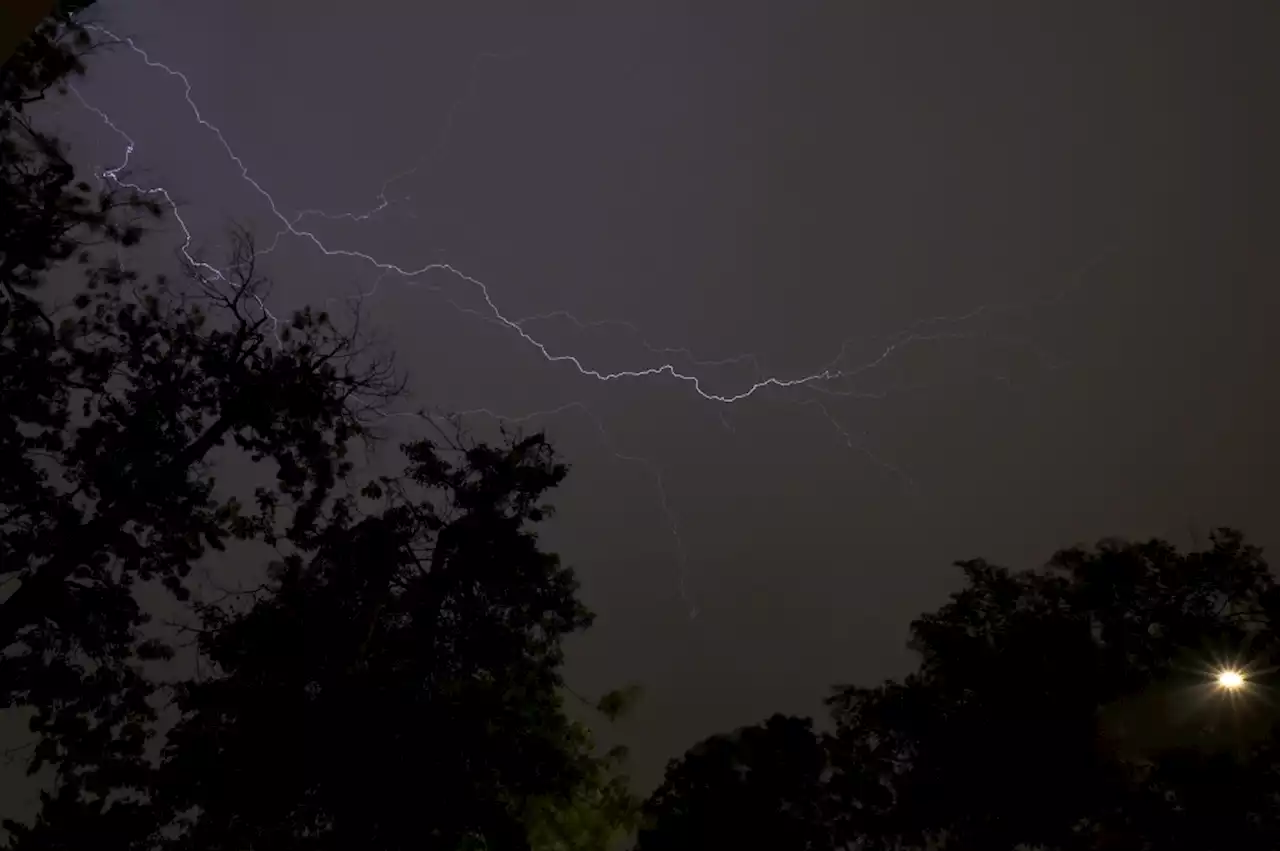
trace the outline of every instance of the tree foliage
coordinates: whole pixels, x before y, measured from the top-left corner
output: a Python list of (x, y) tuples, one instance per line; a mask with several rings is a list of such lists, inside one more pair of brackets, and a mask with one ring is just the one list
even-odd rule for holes
[[(372, 481), (355, 493), (350, 446), (369, 437), (367, 414), (401, 390), (389, 364), (364, 343), (360, 328), (308, 309), (277, 319), (265, 306), (269, 293), (250, 234), (238, 231), (222, 266), (184, 262), (179, 280), (144, 277), (124, 263), (162, 209), (146, 198), (80, 180), (60, 141), (40, 130), (29, 110), (84, 69), (82, 56), (95, 45), (64, 11), (42, 25), (0, 74), (0, 470), (0, 649), (0, 690), (6, 707), (30, 710), (35, 741), (29, 768), (54, 767), (57, 775), (34, 824), (5, 823), (13, 849), (130, 848), (523, 848), (607, 835), (634, 809), (612, 758), (599, 756), (589, 731), (564, 713), (561, 639), (591, 623), (570, 570), (539, 548), (534, 527), (551, 513), (544, 498), (567, 471), (540, 435), (491, 446), (455, 438), (407, 443), (405, 475)], [(160, 586), (196, 613), (201, 676), (164, 687), (149, 677), (145, 662), (172, 656), (172, 642), (155, 638), (136, 593), (145, 584)], [(192, 598), (194, 566), (217, 568), (233, 541), (259, 541), (281, 555), (248, 608)], [(247, 498), (219, 487), (215, 466), (230, 453), (268, 470), (267, 482)], [(161, 706), (177, 717), (158, 758), (151, 752)], [(65, 301), (56, 294), (84, 276)]]
[(134, 193), (97, 189), (77, 176), (62, 141), (41, 128), (31, 117), (30, 110), (53, 95), (65, 94), (72, 80), (85, 75), (85, 57), (100, 47), (74, 19), (72, 11), (59, 11), (47, 18), (0, 68), (0, 220), (0, 277), (8, 302), (19, 302), (19, 294), (29, 294), (42, 283), (45, 272), (53, 265), (67, 261), (91, 245), (134, 245), (142, 235), (140, 221), (160, 216), (160, 206)]
[(646, 822), (639, 832), (637, 848), (643, 851), (681, 851), (714, 847), (738, 848), (753, 847), (798, 851), (831, 847), (823, 812), (825, 752), (808, 719), (774, 715), (763, 723), (706, 739), (669, 767), (664, 783), (645, 803)]
[(640, 819), (639, 802), (631, 790), (629, 779), (621, 770), (627, 755), (626, 748), (618, 747), (600, 755), (590, 728), (576, 721), (571, 732), (569, 751), (575, 755), (577, 764), (573, 775), (574, 781), (568, 790), (530, 797), (522, 815), (531, 851), (604, 851), (618, 847), (636, 828)]
[(166, 745), (157, 801), (174, 815), (198, 807), (179, 846), (204, 849), (271, 848), (456, 848), (469, 839), (483, 838), (492, 848), (526, 848), (523, 808), (533, 796), (569, 795), (584, 776), (583, 743), (561, 707), (559, 668), (562, 636), (587, 627), (591, 617), (576, 600), (573, 575), (553, 556), (540, 551), (530, 525), (548, 513), (543, 495), (566, 474), (543, 439), (535, 435), (499, 449), (481, 444), (467, 446), (455, 462), (426, 440), (405, 447), (410, 463), (403, 481), (382, 483), (384, 508), (358, 520), (354, 499), (340, 501), (317, 539), (318, 549), (308, 561), (296, 556), (279, 563), (270, 591), (244, 615), (208, 608), (200, 644), (218, 674), (181, 687), (177, 702), (183, 716)]
[[(10, 472), (0, 490), (0, 574), (18, 586), (0, 605), (0, 687), (8, 704), (36, 707), (35, 727), (47, 747), (78, 730), (85, 714), (142, 686), (130, 664), (137, 653), (163, 655), (164, 649), (142, 639), (139, 629), (149, 621), (133, 594), (138, 583), (156, 583), (185, 601), (193, 565), (234, 538), (309, 547), (314, 521), (337, 484), (351, 470), (346, 447), (364, 432), (353, 398), (380, 398), (392, 390), (385, 367), (360, 365), (361, 346), (322, 314), (299, 312), (271, 346), (273, 319), (250, 311), (262, 283), (253, 273), (249, 244), (243, 242), (240, 262), (223, 282), (196, 275), (193, 292), (142, 284), (117, 267), (95, 268), (67, 311), (46, 310), (34, 297), (12, 299), (0, 357), (0, 463)], [(208, 457), (226, 443), (255, 460), (274, 461), (276, 486), (258, 488), (252, 506), (219, 491)], [(86, 753), (81, 744), (55, 746), (64, 768), (70, 752)], [(101, 695), (82, 687), (96, 676), (103, 681)]]
[[(1280, 842), (1280, 756), (1275, 746), (1275, 709), (1266, 698), (1279, 650), (1280, 591), (1259, 550), (1224, 528), (1205, 551), (1182, 553), (1165, 542), (1104, 542), (1096, 548), (1060, 551), (1044, 569), (1015, 572), (978, 560), (959, 563), (967, 583), (944, 607), (913, 622), (911, 646), (920, 656), (919, 668), (904, 678), (873, 687), (839, 686), (830, 697), (832, 732), (775, 746), (793, 758), (784, 761), (759, 745), (779, 719), (730, 739), (714, 738), (670, 766), (665, 785), (647, 802), (652, 824), (641, 835), (640, 848), (694, 848), (747, 831), (775, 837), (769, 847), (817, 848), (1082, 849), (1276, 848)], [(1233, 664), (1251, 672), (1249, 689), (1238, 695), (1215, 690), (1213, 671)]]

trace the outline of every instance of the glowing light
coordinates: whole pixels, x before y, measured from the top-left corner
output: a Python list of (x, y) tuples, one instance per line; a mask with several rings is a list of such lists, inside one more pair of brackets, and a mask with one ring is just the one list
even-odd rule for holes
[(1240, 671), (1229, 669), (1218, 672), (1216, 680), (1218, 687), (1229, 690), (1236, 690), (1242, 688), (1245, 684), (1245, 677)]

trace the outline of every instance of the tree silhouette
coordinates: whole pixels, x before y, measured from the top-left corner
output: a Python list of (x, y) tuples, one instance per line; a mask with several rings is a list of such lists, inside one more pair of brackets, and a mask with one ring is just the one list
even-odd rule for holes
[(95, 0), (19, 0), (10, 0), (0, 12), (0, 65), (8, 61), (13, 53), (30, 38), (42, 22), (56, 12), (71, 16), (92, 5)]
[[(1161, 541), (1132, 544), (1107, 540), (1093, 550), (1063, 550), (1043, 569), (1016, 573), (978, 560), (959, 563), (967, 582), (944, 607), (913, 622), (911, 646), (922, 659), (915, 673), (876, 687), (839, 686), (828, 701), (835, 730), (820, 739), (821, 769), (813, 767), (814, 743), (797, 740), (792, 761), (761, 758), (745, 737), (711, 740), (668, 770), (667, 784), (648, 802), (652, 827), (641, 835), (641, 848), (703, 847), (714, 838), (782, 825), (769, 847), (889, 849), (1280, 848), (1280, 755), (1275, 746), (1276, 709), (1268, 679), (1277, 662), (1280, 592), (1262, 556), (1238, 532), (1222, 529), (1205, 551), (1184, 553)], [(1215, 686), (1214, 671), (1226, 665), (1246, 671), (1247, 688), (1230, 693)], [(742, 775), (736, 766), (769, 766), (768, 782), (753, 786)], [(778, 812), (807, 814), (792, 824), (775, 818)], [(795, 807), (796, 789), (806, 789), (806, 809)]]
[[(8, 705), (34, 707), (33, 731), (43, 737), (33, 769), (50, 759), (66, 774), (74, 759), (106, 759), (106, 750), (136, 751), (143, 743), (136, 730), (149, 713), (138, 691), (145, 688), (132, 660), (165, 655), (166, 648), (138, 632), (149, 620), (134, 596), (141, 582), (161, 585), (182, 601), (189, 597), (188, 573), (211, 550), (223, 550), (232, 538), (311, 548), (316, 518), (350, 467), (347, 445), (365, 434), (359, 409), (396, 391), (385, 364), (361, 365), (363, 350), (356, 337), (338, 330), (326, 315), (301, 311), (273, 338), (273, 320), (251, 310), (264, 284), (253, 272), (251, 243), (242, 240), (228, 283), (198, 276), (188, 292), (138, 283), (118, 268), (93, 270), (87, 291), (77, 295), (67, 315), (14, 301), (0, 351), (0, 463), (9, 472), (0, 491), (0, 575), (19, 584), (0, 604), (0, 691)], [(275, 488), (258, 487), (252, 507), (219, 490), (207, 456), (227, 443), (254, 461), (274, 462)], [(113, 718), (91, 749), (80, 732), (89, 717)]]
[(638, 833), (638, 851), (681, 851), (716, 847), (733, 848), (767, 848), (782, 851), (803, 851), (832, 847), (825, 822), (823, 777), (827, 762), (821, 739), (813, 733), (810, 720), (776, 715), (759, 725), (741, 729), (728, 736), (713, 736), (694, 747), (684, 758), (670, 762), (664, 782), (644, 806), (647, 823)]
[[(14, 851), (83, 848), (243, 849), (420, 848), (586, 849), (624, 833), (635, 810), (625, 780), (615, 772), (618, 754), (599, 755), (588, 728), (570, 719), (563, 707), (562, 638), (589, 625), (592, 617), (577, 600), (573, 572), (538, 547), (535, 526), (552, 512), (543, 498), (568, 472), (542, 436), (536, 434), (495, 447), (452, 437), (447, 444), (420, 440), (402, 447), (409, 462), (404, 476), (375, 480), (356, 495), (339, 496), (318, 517), (310, 554), (293, 553), (273, 565), (270, 580), (247, 609), (199, 603), (198, 647), (214, 671), (172, 688), (180, 720), (168, 734), (158, 766), (133, 751), (96, 773), (93, 784), (67, 781), (46, 797), (40, 819), (31, 827), (9, 824)], [(73, 747), (88, 744), (94, 732), (82, 729), (63, 738)], [(620, 695), (601, 700), (602, 712), (622, 710)]]
[[(571, 572), (538, 546), (533, 527), (550, 513), (542, 498), (567, 472), (541, 435), (490, 446), (456, 437), (405, 444), (406, 473), (351, 491), (349, 445), (370, 437), (365, 415), (401, 390), (389, 365), (363, 342), (358, 313), (345, 329), (309, 308), (278, 321), (264, 306), (269, 293), (250, 234), (237, 230), (224, 263), (184, 262), (182, 280), (144, 280), (123, 262), (161, 208), (140, 196), (79, 181), (61, 143), (30, 121), (27, 109), (83, 71), (82, 55), (95, 46), (64, 8), (40, 26), (0, 73), (0, 330), (0, 582), (0, 690), (6, 706), (30, 709), (36, 741), (29, 768), (54, 767), (58, 774), (33, 825), (5, 824), (14, 850), (293, 847), (590, 849), (626, 830), (636, 811), (615, 753), (599, 755), (590, 729), (564, 712), (561, 639), (591, 623)], [(198, 614), (198, 651), (213, 673), (162, 687), (148, 677), (145, 662), (172, 656), (170, 643), (143, 635), (149, 619), (134, 595), (143, 582), (160, 585)], [(248, 608), (192, 599), (189, 572), (235, 539), (274, 546), (282, 556)], [(213, 458), (232, 452), (267, 468), (274, 485), (258, 487), (248, 502), (217, 487)], [(155, 759), (157, 705), (165, 699), (179, 717)], [(85, 280), (66, 302), (56, 296), (77, 268)], [(624, 694), (601, 701), (605, 716), (622, 710)]]
[[(30, 768), (55, 764), (67, 794), (98, 795), (140, 782), (137, 762), (153, 712), (138, 662), (168, 654), (164, 644), (139, 634), (148, 619), (133, 596), (138, 583), (156, 583), (185, 600), (191, 565), (233, 539), (257, 539), (307, 550), (321, 510), (351, 466), (346, 454), (352, 441), (368, 437), (362, 412), (399, 391), (389, 366), (364, 343), (358, 322), (342, 329), (325, 314), (304, 310), (279, 322), (262, 307), (268, 284), (256, 271), (253, 242), (238, 231), (225, 269), (186, 263), (176, 284), (159, 275), (149, 282), (123, 264), (161, 208), (138, 194), (94, 187), (77, 177), (61, 143), (31, 120), (29, 109), (84, 71), (83, 56), (95, 44), (64, 10), (45, 21), (0, 70), (0, 362), (0, 579), (0, 701), (33, 711), (32, 730), (39, 737)], [(250, 506), (218, 490), (208, 462), (217, 449), (273, 465), (276, 485), (258, 489)]]
[[(78, 179), (61, 140), (40, 128), (29, 116), (29, 108), (55, 94), (65, 94), (71, 79), (85, 75), (84, 58), (100, 46), (74, 18), (75, 9), (61, 9), (44, 19), (0, 68), (0, 211), (0, 279), (11, 311), (25, 302), (19, 297), (39, 287), (49, 266), (61, 263), (96, 245), (134, 245), (142, 234), (139, 220), (160, 215), (159, 205), (132, 192), (105, 188), (95, 191), (89, 183)], [(95, 255), (81, 253), (80, 262), (89, 264)]]
[(198, 807), (176, 848), (402, 848), (528, 848), (525, 809), (535, 797), (571, 795), (594, 766), (581, 732), (563, 712), (560, 674), (562, 637), (589, 625), (591, 617), (576, 599), (574, 575), (554, 556), (540, 551), (532, 526), (550, 513), (542, 498), (567, 473), (543, 438), (534, 435), (497, 449), (480, 443), (456, 447), (458, 459), (425, 440), (404, 447), (411, 463), (404, 478), (367, 488), (384, 503), (380, 512), (356, 521), (356, 502), (341, 500), (318, 536), (318, 550), (308, 562), (296, 556), (278, 564), (271, 592), (242, 616), (207, 608), (201, 647), (219, 670), (215, 676), (182, 686), (176, 701), (184, 716), (169, 738), (154, 801), (176, 816)]
[[(298, 313), (281, 334), (260, 306), (266, 283), (255, 273), (252, 242), (239, 233), (227, 273), (186, 264), (193, 287), (171, 287), (163, 277), (149, 284), (98, 250), (134, 245), (143, 234), (135, 213), (160, 214), (158, 205), (108, 189), (94, 197), (88, 184), (78, 180), (58, 141), (33, 127), (24, 108), (83, 69), (79, 56), (90, 45), (84, 32), (61, 15), (49, 20), (4, 68), (0, 138), (0, 190), (7, 213), (0, 233), (0, 465), (6, 472), (0, 491), (0, 577), (21, 583), (0, 605), (0, 647), (54, 640), (39, 635), (51, 627), (94, 657), (122, 641), (137, 618), (127, 599), (134, 580), (159, 580), (176, 593), (192, 561), (230, 536), (272, 535), (268, 520), (281, 496), (298, 505), (290, 534), (304, 537), (309, 519), (343, 470), (346, 444), (364, 431), (350, 401), (394, 393), (386, 364), (368, 363), (356, 335), (339, 331), (325, 314)], [(278, 466), (279, 493), (261, 495), (258, 517), (250, 519), (235, 502), (215, 500), (205, 456), (228, 441), (256, 458), (272, 458)], [(85, 287), (68, 303), (58, 304), (49, 291), (48, 272), (74, 260), (85, 270)]]
[[(591, 729), (580, 721), (572, 725), (570, 750), (577, 755), (577, 780), (566, 795), (564, 791), (532, 797), (526, 805), (523, 817), (532, 851), (598, 851), (620, 847), (620, 843), (633, 833), (640, 820), (640, 801), (631, 791), (629, 779), (621, 770), (629, 751), (623, 746), (614, 747), (602, 755), (598, 752)], [(607, 693), (594, 706), (594, 711), (610, 722), (628, 712), (639, 697), (639, 689), (632, 687)]]

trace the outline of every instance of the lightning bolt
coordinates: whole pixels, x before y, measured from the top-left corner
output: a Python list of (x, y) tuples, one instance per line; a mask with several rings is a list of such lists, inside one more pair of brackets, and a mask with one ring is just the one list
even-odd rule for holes
[[(472, 63), (467, 89), (454, 103), (447, 113), (435, 146), (420, 157), (416, 163), (384, 180), (376, 197), (378, 204), (362, 213), (350, 212), (333, 213), (318, 209), (304, 209), (297, 212), (290, 223), (295, 226), (307, 217), (317, 217), (332, 221), (366, 222), (372, 219), (395, 204), (387, 195), (392, 185), (415, 175), (432, 160), (443, 153), (455, 125), (457, 114), (466, 103), (475, 98), (478, 92), (479, 67), (483, 62), (516, 58), (520, 53), (504, 54), (492, 52), (482, 52), (476, 56)], [(397, 200), (408, 202), (412, 196), (406, 195)], [(276, 233), (277, 240), (288, 230)], [(410, 217), (417, 218), (409, 211)]]
[(920, 496), (919, 488), (915, 480), (899, 467), (889, 462), (866, 446), (865, 440), (858, 440), (849, 429), (837, 420), (822, 401), (815, 399), (807, 399), (797, 404), (816, 406), (844, 440), (848, 448), (860, 452), (877, 465), (901, 479), (911, 495), (916, 498)]
[[(909, 343), (937, 338), (930, 335), (910, 333), (888, 346), (876, 359), (853, 370), (836, 368), (844, 350), (824, 368), (806, 374), (792, 377), (765, 376), (736, 393), (718, 394), (706, 390), (701, 376), (683, 371), (670, 361), (641, 369), (608, 372), (588, 366), (578, 355), (552, 352), (548, 345), (524, 330), (528, 320), (509, 319), (494, 300), (488, 284), (448, 263), (438, 262), (410, 268), (356, 250), (329, 247), (314, 233), (299, 226), (302, 215), (287, 216), (273, 195), (257, 180), (218, 127), (205, 118), (194, 98), (192, 84), (184, 73), (154, 59), (130, 37), (122, 37), (101, 26), (90, 24), (85, 28), (102, 33), (116, 43), (125, 45), (140, 57), (143, 63), (181, 81), (184, 98), (197, 122), (213, 134), (246, 183), (264, 200), (283, 228), (271, 246), (260, 253), (269, 253), (285, 233), (309, 242), (325, 256), (359, 260), (380, 271), (410, 280), (436, 272), (443, 272), (472, 286), (480, 295), (494, 320), (516, 334), (551, 364), (569, 364), (582, 376), (606, 382), (655, 377), (665, 377), (687, 384), (703, 400), (725, 404), (740, 402), (768, 388), (784, 389), (851, 377), (880, 365), (896, 351)], [(931, 324), (960, 322), (999, 308), (987, 304), (960, 316), (935, 316), (915, 322), (917, 327)], [(90, 107), (123, 136), (128, 137), (114, 125), (101, 109)], [(404, 176), (406, 172), (387, 180), (384, 187)], [(118, 168), (107, 172), (108, 178), (118, 174)], [(215, 272), (208, 264), (200, 264), (202, 268)], [(184, 233), (190, 238), (190, 233), (183, 222)], [(176, 207), (166, 191), (164, 196)], [(385, 201), (385, 187), (381, 195)]]
[[(83, 107), (95, 115), (108, 127), (126, 142), (122, 161), (118, 165), (103, 170), (96, 175), (99, 181), (108, 181), (119, 187), (129, 189), (144, 195), (157, 195), (163, 198), (183, 233), (184, 237), (180, 250), (184, 258), (191, 266), (208, 274), (215, 279), (234, 286), (226, 273), (192, 255), (191, 248), (194, 238), (190, 228), (181, 214), (180, 208), (166, 187), (145, 187), (126, 180), (120, 175), (130, 167), (133, 153), (136, 147), (135, 141), (116, 124), (106, 112), (88, 102), (73, 84), (68, 89)], [(254, 294), (252, 298), (263, 313), (270, 321), (273, 332), (278, 329), (279, 321), (258, 295)], [(118, 249), (117, 260), (121, 260)]]
[[(206, 118), (194, 96), (192, 83), (186, 74), (157, 59), (134, 41), (93, 23), (84, 27), (130, 49), (145, 65), (181, 83), (182, 95), (195, 121), (216, 140), (245, 183), (263, 199), (280, 226), (261, 255), (272, 253), (288, 235), (309, 244), (325, 257), (359, 260), (377, 273), (371, 289), (356, 298), (361, 302), (374, 296), (383, 281), (394, 276), (411, 285), (436, 273), (462, 283), (478, 294), (485, 308), (469, 307), (448, 298), (441, 287), (428, 281), (425, 288), (444, 298), (454, 309), (498, 326), (511, 333), (550, 364), (569, 366), (580, 376), (604, 383), (662, 378), (685, 386), (703, 401), (716, 404), (721, 423), (732, 433), (734, 429), (727, 417), (727, 408), (770, 390), (814, 393), (831, 397), (882, 398), (885, 393), (875, 394), (840, 386), (877, 369), (906, 348), (923, 342), (979, 338), (978, 332), (949, 330), (987, 315), (1026, 308), (1025, 304), (984, 304), (962, 314), (930, 316), (916, 321), (896, 334), (873, 338), (883, 341), (874, 358), (846, 366), (854, 336), (842, 341), (834, 357), (820, 368), (796, 376), (766, 374), (756, 356), (748, 353), (717, 359), (700, 359), (690, 348), (653, 345), (634, 324), (618, 320), (583, 320), (565, 310), (512, 318), (501, 309), (488, 284), (447, 262), (433, 262), (410, 268), (357, 250), (329, 245), (302, 223), (313, 218), (356, 223), (370, 221), (399, 202), (390, 198), (391, 187), (414, 174), (445, 148), (459, 108), (478, 91), (475, 72), (481, 62), (503, 57), (485, 52), (473, 61), (471, 86), (449, 111), (436, 145), (411, 167), (386, 178), (376, 196), (377, 204), (364, 212), (335, 213), (306, 208), (288, 215), (272, 193), (256, 178), (220, 128)], [(609, 371), (590, 365), (577, 354), (555, 350), (531, 329), (565, 322), (581, 335), (608, 328), (621, 329), (655, 360), (652, 364), (636, 369)], [(670, 503), (661, 467), (652, 460), (618, 451), (599, 417), (584, 402), (571, 402), (560, 407), (514, 417), (483, 408), (454, 412), (459, 415), (483, 415), (502, 422), (520, 422), (578, 409), (596, 424), (605, 447), (616, 459), (644, 465), (654, 480), (675, 546), (681, 596), (693, 618), (698, 613), (687, 586), (687, 554), (681, 537), (679, 520)], [(184, 234), (182, 254), (195, 267), (225, 282), (225, 273), (190, 255), (193, 235), (170, 192), (162, 187), (144, 187), (124, 180), (137, 144), (104, 110), (88, 102), (78, 90), (71, 89), (77, 100), (125, 142), (124, 161), (99, 175), (117, 185), (164, 198)], [(902, 479), (911, 492), (919, 494), (915, 480), (895, 465), (876, 454), (835, 418), (820, 398), (793, 399), (790, 392), (782, 392), (783, 402), (816, 407), (850, 447)], [(712, 392), (704, 371), (742, 364), (750, 368), (751, 378), (734, 392)], [(1043, 303), (1059, 302), (1084, 279), (1085, 273), (1115, 251), (1109, 248), (1073, 273), (1066, 287)], [(258, 306), (275, 321), (267, 306), (259, 299)], [(410, 413), (385, 411), (383, 416), (398, 416)]]

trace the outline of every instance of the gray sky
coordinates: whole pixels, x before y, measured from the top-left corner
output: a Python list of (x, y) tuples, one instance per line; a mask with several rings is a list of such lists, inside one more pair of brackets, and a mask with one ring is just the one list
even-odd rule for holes
[[(555, 3), (451, 4), (101, 0), (101, 20), (189, 80), (202, 127), (176, 78), (125, 49), (96, 62), (81, 93), (134, 140), (132, 179), (172, 190), (199, 246), (215, 247), (230, 217), (254, 225), (264, 245), (281, 229), (265, 194), (287, 218), (309, 208), (357, 214), (376, 208), (385, 180), (389, 206), (364, 220), (309, 216), (298, 223), (331, 250), (353, 251), (407, 269), (453, 264), (409, 280), (287, 234), (265, 260), (278, 310), (374, 288), (366, 309), (396, 347), (419, 404), (537, 418), (574, 466), (546, 541), (578, 569), (599, 624), (571, 652), (570, 681), (582, 691), (639, 681), (646, 697), (623, 729), (643, 784), (696, 739), (780, 711), (815, 712), (829, 684), (899, 675), (911, 660), (903, 646), (908, 621), (956, 587), (952, 560), (980, 555), (1027, 567), (1059, 547), (1108, 535), (1188, 537), (1189, 526), (1238, 525), (1263, 545), (1277, 541), (1277, 285), (1275, 116), (1277, 8), (1273, 2), (943, 3), (895, 2)], [(118, 165), (125, 140), (72, 100), (61, 115), (81, 157)], [(839, 379), (750, 390), (767, 377), (792, 382), (831, 367)], [(495, 322), (483, 288), (506, 320), (549, 314), (514, 328)], [(229, 157), (212, 129), (218, 128), (262, 193)], [(663, 368), (668, 371), (606, 379), (590, 375)]]

